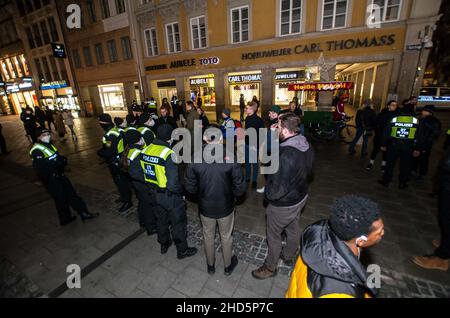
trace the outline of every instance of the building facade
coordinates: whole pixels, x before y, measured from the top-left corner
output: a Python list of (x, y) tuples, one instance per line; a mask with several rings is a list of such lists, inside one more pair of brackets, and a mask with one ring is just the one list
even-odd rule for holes
[(137, 65), (137, 56), (134, 42), (131, 37), (127, 5), (126, 0), (107, 0), (95, 1), (89, 0), (75, 1), (61, 1), (61, 15), (65, 16), (65, 8), (72, 3), (78, 4), (81, 9), (81, 28), (66, 29), (66, 40), (68, 44), (68, 53), (71, 57), (81, 94), (88, 112), (97, 114), (107, 111), (127, 111), (127, 107), (135, 100), (140, 103), (141, 97)]
[[(58, 1), (52, 0), (38, 0), (34, 1), (22, 0), (8, 1), (8, 10), (14, 18), (16, 32), (23, 48), (23, 54), (19, 56), (29, 68), (28, 72), (24, 69), (25, 81), (14, 86), (14, 90), (20, 90), (13, 96), (12, 101), (16, 110), (28, 106), (50, 107), (52, 109), (67, 109), (80, 110), (80, 103), (75, 86), (75, 79), (71, 70), (70, 62), (65, 55), (65, 46), (64, 35), (57, 7)], [(54, 53), (58, 51), (60, 55)]]
[(27, 104), (32, 106), (38, 103), (29, 64), (25, 55), (25, 50), (17, 33), (14, 21), (14, 13), (8, 1), (0, 1), (0, 7), (4, 8), (0, 12), (0, 108), (0, 113), (6, 115), (19, 114), (23, 106)]
[[(329, 107), (332, 103), (334, 84), (329, 82), (339, 81), (350, 90), (351, 102), (357, 108), (367, 99), (371, 98), (377, 107), (384, 105), (389, 98), (403, 99), (418, 93), (422, 79), (418, 67), (424, 70), (428, 56), (427, 42), (432, 36), (433, 26), (439, 17), (440, 0), (229, 0), (169, 0), (165, 1), (128, 0), (131, 9), (129, 13), (132, 32), (136, 37), (139, 71), (145, 97), (154, 97), (160, 104), (163, 98), (200, 99), (203, 106), (219, 114), (224, 107), (238, 107), (241, 93), (247, 101), (256, 95), (265, 111), (273, 104), (286, 105), (296, 96), (305, 107), (313, 109)], [(320, 87), (303, 85), (312, 82), (326, 83)]]

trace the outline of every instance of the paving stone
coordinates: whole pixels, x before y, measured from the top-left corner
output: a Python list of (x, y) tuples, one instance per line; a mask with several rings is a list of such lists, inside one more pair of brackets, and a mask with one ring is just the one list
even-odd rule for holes
[(181, 272), (172, 286), (172, 287), (188, 297), (193, 297), (200, 293), (208, 279), (209, 279), (209, 275), (205, 272), (199, 270), (195, 268), (188, 267), (182, 272)]
[(152, 297), (158, 298), (163, 296), (164, 294), (175, 281), (177, 277), (174, 273), (161, 266), (157, 266), (139, 285), (138, 288), (148, 294)]

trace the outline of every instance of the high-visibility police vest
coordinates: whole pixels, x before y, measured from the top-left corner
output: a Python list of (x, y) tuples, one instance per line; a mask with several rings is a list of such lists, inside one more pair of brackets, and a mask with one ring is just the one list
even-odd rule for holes
[[(137, 129), (141, 134), (143, 138), (147, 132), (150, 132), (153, 136), (154, 140), (156, 137), (154, 133), (150, 128), (143, 126), (144, 127), (140, 127)], [(148, 145), (146, 144), (146, 146), (150, 146)]]
[(141, 154), (142, 150), (135, 148), (131, 149), (130, 150), (128, 153), (128, 156), (127, 157), (130, 162), (133, 161)]
[(391, 132), (390, 136), (393, 138), (403, 140), (414, 140), (417, 130), (419, 122), (418, 119), (412, 116), (400, 116), (394, 118), (391, 122)]
[(125, 150), (123, 138), (121, 138), (123, 131), (123, 130), (117, 127), (113, 127), (115, 128), (112, 128), (104, 135), (103, 140), (103, 144), (110, 147), (111, 146), (111, 142), (109, 139), (110, 136), (114, 136), (118, 138), (120, 138), (119, 142), (117, 146), (117, 152), (118, 154), (122, 154), (124, 151)]
[(141, 166), (144, 172), (144, 177), (146, 182), (156, 186), (161, 189), (166, 189), (167, 187), (166, 165), (167, 159), (174, 153), (170, 148), (164, 146), (152, 144), (144, 149), (141, 154), (140, 159)]
[(450, 136), (450, 129), (449, 129), (446, 134), (449, 136)]
[(30, 156), (32, 157), (33, 152), (37, 150), (41, 151), (44, 155), (45, 159), (51, 160), (55, 159), (58, 155), (58, 151), (56, 147), (55, 146), (51, 144), (51, 148), (39, 143), (36, 143), (32, 148), (30, 151)]
[(157, 105), (155, 101), (150, 101), (148, 104), (148, 108), (154, 110), (158, 109), (157, 108)]

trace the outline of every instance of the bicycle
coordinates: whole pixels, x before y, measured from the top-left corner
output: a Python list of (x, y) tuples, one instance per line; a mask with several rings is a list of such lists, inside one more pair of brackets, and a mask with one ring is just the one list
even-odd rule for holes
[(349, 144), (353, 141), (356, 135), (356, 131), (357, 129), (355, 125), (347, 124), (352, 121), (354, 117), (346, 117), (341, 121), (336, 121), (338, 122), (330, 121), (319, 123), (311, 123), (309, 128), (312, 138), (320, 142), (327, 142), (337, 140), (339, 140), (344, 143)]

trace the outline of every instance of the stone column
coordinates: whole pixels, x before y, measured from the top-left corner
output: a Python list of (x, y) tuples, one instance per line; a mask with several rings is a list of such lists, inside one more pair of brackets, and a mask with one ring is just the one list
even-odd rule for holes
[(179, 100), (180, 99), (184, 100), (185, 102), (189, 100), (190, 100), (190, 87), (189, 78), (187, 77), (182, 76), (178, 76), (176, 79), (177, 96)]
[(275, 84), (276, 70), (272, 68), (262, 70), (262, 76), (261, 95), (262, 93), (261, 102), (261, 114), (267, 113), (272, 106), (273, 106), (275, 98)]
[(127, 108), (132, 104), (133, 100), (136, 100), (136, 95), (134, 82), (127, 82), (123, 83), (124, 87), (125, 101), (124, 100), (125, 105), (125, 109), (129, 109)]
[(226, 102), (225, 104), (226, 95), (228, 91), (225, 90), (225, 77), (223, 72), (215, 72), (214, 75), (215, 88), (216, 106), (216, 119), (219, 123), (222, 118), (221, 114), (223, 111), (225, 107)]

